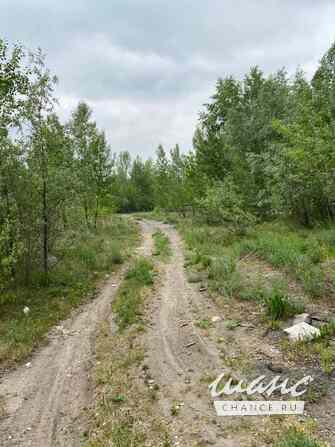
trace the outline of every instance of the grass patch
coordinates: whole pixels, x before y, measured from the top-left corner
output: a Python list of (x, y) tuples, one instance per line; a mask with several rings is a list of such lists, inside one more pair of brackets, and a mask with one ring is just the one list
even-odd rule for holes
[(196, 326), (202, 329), (207, 330), (212, 326), (212, 323), (207, 319), (203, 319), (201, 320), (197, 322), (196, 321)]
[(237, 269), (237, 259), (232, 256), (224, 256), (219, 258), (214, 258), (211, 262), (208, 269), (208, 277), (210, 281), (211, 288), (217, 291), (223, 295), (231, 298), (239, 293), (242, 285), (241, 280), (240, 274)]
[[(48, 284), (44, 284), (35, 279), (33, 286), (28, 287), (18, 286), (14, 289), (2, 293), (0, 299), (0, 364), (6, 367), (11, 366), (29, 356), (34, 348), (43, 342), (51, 327), (67, 317), (73, 309), (94, 296), (96, 283), (107, 273), (114, 271), (117, 267), (129, 254), (133, 246), (137, 243), (138, 237), (137, 227), (131, 221), (116, 216), (100, 222), (99, 229), (95, 232), (84, 230), (77, 233), (65, 234), (64, 238), (56, 248), (54, 254), (58, 261), (50, 272)], [(30, 312), (26, 315), (23, 311), (26, 306)]]
[(321, 447), (320, 443), (312, 438), (307, 434), (292, 427), (279, 441), (275, 443), (274, 447)]
[(127, 447), (131, 446), (142, 447), (149, 445), (154, 445), (158, 447), (171, 447), (167, 430), (163, 421), (153, 406), (153, 391), (137, 379), (143, 370), (144, 352), (141, 340), (136, 326), (131, 326), (125, 331), (112, 335), (110, 329), (110, 323), (106, 320), (102, 325), (97, 341), (97, 364), (95, 372), (96, 390), (96, 404), (93, 410), (87, 442), (88, 447)]
[(270, 291), (265, 292), (265, 297), (264, 302), (267, 316), (274, 321), (281, 320), (285, 320), (297, 314), (300, 314), (304, 312), (304, 306), (303, 302), (294, 301), (288, 297), (285, 287), (280, 284), (274, 284)]
[[(188, 250), (186, 266), (195, 265), (200, 269), (210, 269), (213, 260), (230, 257), (234, 259), (238, 259), (249, 253), (253, 253), (269, 262), (275, 267), (283, 270), (301, 283), (305, 292), (313, 297), (320, 297), (333, 292), (332, 281), (335, 281), (335, 274), (331, 272), (332, 278), (327, 278), (322, 262), (335, 256), (335, 231), (334, 226), (306, 230), (288, 223), (277, 221), (257, 225), (245, 235), (241, 236), (228, 227), (221, 225), (215, 226), (199, 223), (196, 219), (186, 218), (179, 218), (177, 226), (186, 243)], [(228, 296), (238, 290), (238, 278), (232, 278), (233, 284), (227, 286)], [(227, 293), (218, 283), (218, 290)]]
[(153, 235), (154, 242), (155, 246), (155, 249), (153, 255), (155, 256), (159, 256), (164, 259), (166, 259), (171, 255), (171, 251), (170, 242), (168, 236), (158, 229)]
[(118, 325), (121, 331), (133, 324), (141, 321), (143, 294), (145, 287), (152, 285), (154, 272), (152, 263), (148, 260), (144, 258), (138, 258), (129, 269), (120, 288), (116, 299), (113, 305), (113, 311), (115, 312)]
[(324, 294), (325, 282), (325, 275), (320, 265), (321, 261), (325, 259), (326, 250), (313, 235), (304, 238), (298, 233), (290, 232), (281, 234), (274, 231), (263, 231), (255, 233), (253, 238), (244, 240), (238, 243), (237, 247), (241, 255), (252, 252), (263, 258), (272, 264), (275, 268), (283, 268), (290, 274), (300, 281), (306, 293), (314, 297), (319, 297)]

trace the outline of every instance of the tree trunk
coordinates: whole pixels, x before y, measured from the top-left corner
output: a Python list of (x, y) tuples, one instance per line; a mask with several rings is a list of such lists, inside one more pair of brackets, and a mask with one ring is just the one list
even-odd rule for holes
[(43, 269), (46, 276), (48, 273), (48, 229), (49, 231), (48, 224), (47, 200), (47, 183), (45, 178), (43, 181)]

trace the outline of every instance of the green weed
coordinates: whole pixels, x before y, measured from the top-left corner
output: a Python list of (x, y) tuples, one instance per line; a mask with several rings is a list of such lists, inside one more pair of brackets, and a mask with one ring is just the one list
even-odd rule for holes
[(139, 322), (142, 310), (143, 296), (143, 289), (147, 286), (153, 285), (153, 265), (146, 258), (140, 258), (135, 261), (133, 266), (129, 269), (119, 290), (118, 295), (113, 305), (113, 309), (116, 315), (119, 328), (121, 331), (133, 324)]
[(154, 242), (155, 244), (155, 248), (154, 255), (156, 256), (160, 256), (164, 259), (165, 259), (170, 256), (171, 252), (170, 243), (169, 238), (162, 231), (158, 230), (153, 235)]
[(208, 271), (208, 277), (210, 281), (211, 285), (213, 289), (218, 291), (224, 295), (230, 298), (237, 294), (241, 289), (241, 277), (237, 269), (237, 261), (235, 257), (229, 256), (224, 256), (213, 260), (210, 265)]
[(304, 311), (304, 304), (299, 302), (295, 302), (288, 298), (287, 294), (283, 294), (283, 291), (276, 287), (274, 287), (269, 293), (269, 294), (265, 299), (265, 304), (267, 316), (272, 320), (276, 321), (279, 320), (284, 320), (291, 317)]
[(306, 434), (295, 429), (290, 429), (275, 445), (275, 447), (321, 447), (321, 444)]

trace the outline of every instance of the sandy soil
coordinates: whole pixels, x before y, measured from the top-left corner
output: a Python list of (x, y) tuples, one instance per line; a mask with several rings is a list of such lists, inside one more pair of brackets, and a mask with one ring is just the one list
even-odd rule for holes
[[(172, 251), (172, 255), (167, 264), (161, 266), (161, 283), (157, 288), (155, 296), (147, 310), (147, 315), (151, 322), (146, 341), (147, 353), (146, 362), (149, 368), (150, 374), (160, 388), (160, 406), (165, 416), (169, 422), (174, 446), (188, 446), (215, 445), (225, 447), (231, 447), (240, 446), (237, 436), (233, 438), (228, 435), (216, 416), (208, 389), (208, 377), (215, 378), (222, 370), (222, 363), (215, 342), (203, 335), (194, 323), (203, 315), (217, 315), (213, 303), (198, 291), (199, 285), (191, 285), (187, 280), (184, 268), (184, 259), (181, 239), (176, 230), (169, 225), (144, 222), (142, 226), (143, 232), (154, 231), (150, 226), (161, 229), (169, 237)], [(177, 408), (177, 415), (171, 415), (172, 408)]]
[(73, 447), (81, 445), (85, 428), (85, 408), (90, 404), (92, 395), (91, 391), (90, 374), (92, 363), (94, 359), (94, 337), (99, 323), (111, 310), (111, 301), (120, 282), (121, 274), (111, 276), (105, 283), (95, 300), (84, 306), (70, 318), (54, 329), (49, 335), (50, 343), (35, 354), (30, 362), (5, 376), (0, 381), (0, 396), (4, 397), (6, 416), (0, 423), (0, 445), (5, 447), (16, 446), (50, 447), (60, 446)]

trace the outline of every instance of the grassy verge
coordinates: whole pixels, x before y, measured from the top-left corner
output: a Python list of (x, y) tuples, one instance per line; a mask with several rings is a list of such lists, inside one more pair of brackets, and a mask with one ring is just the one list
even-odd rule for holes
[(158, 230), (153, 234), (153, 236), (155, 247), (154, 256), (158, 256), (165, 260), (171, 255), (171, 250), (169, 238), (162, 231)]
[[(83, 231), (76, 234), (66, 235), (61, 246), (57, 248), (57, 264), (51, 271), (48, 285), (39, 284), (37, 280), (34, 286), (28, 287), (18, 287), (1, 295), (0, 300), (0, 366), (8, 367), (25, 358), (31, 353), (33, 349), (43, 342), (50, 328), (62, 319), (68, 317), (73, 308), (93, 297), (97, 283), (107, 274), (115, 270), (128, 255), (132, 247), (138, 240), (137, 227), (128, 220), (114, 216), (103, 221), (96, 232)], [(29, 310), (27, 315), (23, 311), (26, 306)]]
[(118, 331), (112, 334), (109, 321), (104, 321), (97, 342), (97, 364), (95, 375), (97, 386), (96, 404), (90, 430), (88, 442), (89, 447), (121, 447), (154, 445), (158, 447), (167, 447), (171, 445), (167, 431), (162, 419), (154, 409), (154, 403), (157, 398), (158, 387), (150, 383), (150, 378), (147, 367), (144, 363), (144, 350), (142, 337), (145, 327), (142, 320), (144, 303), (146, 297), (153, 283), (154, 274), (153, 265), (148, 259), (138, 258), (130, 267), (120, 288), (113, 308), (118, 326)]
[(145, 288), (153, 284), (153, 266), (151, 262), (144, 258), (140, 258), (135, 261), (133, 266), (128, 271), (124, 281), (121, 286), (117, 297), (113, 306), (113, 310), (116, 316), (119, 329), (123, 330), (131, 325), (139, 322), (142, 313), (143, 295)]
[[(184, 239), (188, 248), (187, 263), (197, 269), (208, 269), (211, 282), (214, 289), (225, 295), (232, 296), (238, 294), (241, 289), (241, 278), (238, 274), (237, 263), (246, 256), (255, 255), (265, 260), (299, 282), (302, 286), (305, 293), (312, 297), (330, 296), (334, 294), (334, 288), (335, 274), (333, 261), (335, 256), (335, 227), (331, 226), (308, 230), (283, 222), (275, 222), (256, 225), (245, 234), (241, 235), (228, 226), (210, 226), (189, 218), (180, 218), (175, 214), (167, 215), (155, 213), (151, 217), (176, 224)], [(330, 268), (326, 269), (324, 264), (329, 264)]]
[(316, 338), (312, 341), (300, 341), (296, 343), (292, 343), (286, 340), (282, 341), (281, 346), (288, 359), (293, 362), (299, 362), (305, 365), (319, 365), (325, 374), (331, 375), (335, 368), (335, 352), (334, 347), (335, 325), (335, 321), (334, 319), (320, 328), (321, 336)]

